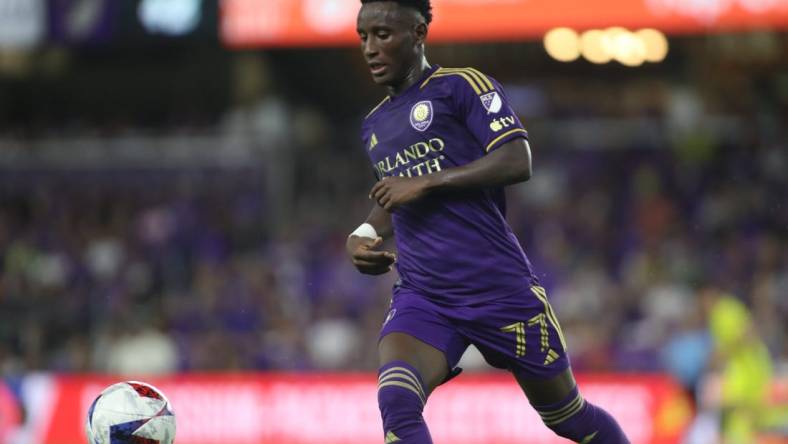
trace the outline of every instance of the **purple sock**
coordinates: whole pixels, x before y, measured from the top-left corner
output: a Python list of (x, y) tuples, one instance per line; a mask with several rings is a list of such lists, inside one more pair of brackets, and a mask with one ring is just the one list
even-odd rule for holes
[(422, 413), (426, 398), (424, 385), (416, 369), (403, 361), (391, 361), (379, 369), (378, 400), (383, 422), (385, 443), (414, 444), (433, 444), (427, 427), (422, 417)]
[(612, 416), (604, 410), (584, 400), (576, 386), (569, 395), (562, 401), (554, 404), (542, 406), (534, 406), (545, 424), (558, 435), (581, 444), (629, 444), (630, 442), (626, 437), (618, 424)]

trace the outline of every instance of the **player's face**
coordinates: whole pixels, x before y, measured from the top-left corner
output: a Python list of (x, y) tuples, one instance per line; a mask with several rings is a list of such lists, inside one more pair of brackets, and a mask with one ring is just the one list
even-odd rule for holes
[(396, 86), (404, 82), (408, 74), (419, 61), (421, 44), (422, 44), (416, 32), (417, 21), (412, 10), (405, 8), (394, 2), (389, 1), (365, 3), (360, 10), (357, 21), (357, 31), (361, 40), (361, 46), (362, 52), (371, 72), (373, 79), (377, 84), (389, 86)]

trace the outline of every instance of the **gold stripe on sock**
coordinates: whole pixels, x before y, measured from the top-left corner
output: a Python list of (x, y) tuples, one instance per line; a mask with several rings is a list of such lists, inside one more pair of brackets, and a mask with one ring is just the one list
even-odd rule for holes
[(399, 387), (404, 388), (413, 392), (417, 395), (424, 405), (425, 402), (418, 390), (417, 390), (411, 385), (407, 383), (399, 381), (388, 381), (378, 385), (379, 390), (385, 387), (391, 386), (395, 386)]
[(563, 415), (559, 417), (552, 420), (546, 420), (544, 421), (546, 425), (556, 425), (561, 423), (568, 419), (582, 409), (585, 404), (584, 398), (579, 398), (580, 402), (573, 409), (568, 411)]
[(419, 379), (413, 372), (408, 369), (404, 367), (393, 367), (383, 372), (379, 376), (379, 382), (383, 382), (384, 378), (388, 375), (395, 372), (399, 372), (403, 374), (403, 378), (411, 381), (421, 394), (421, 396), (424, 400), (427, 397), (422, 385)]
[(575, 398), (574, 398), (566, 405), (558, 409), (547, 411), (538, 411), (540, 415), (543, 419), (549, 420), (554, 418), (560, 416), (568, 410), (569, 410), (577, 403), (582, 399), (581, 395), (578, 393)]
[(411, 380), (413, 379), (407, 375), (399, 373), (391, 373), (379, 381), (379, 385), (387, 381), (396, 380), (405, 380), (402, 381), (410, 385), (419, 392), (419, 397), (423, 400), (427, 398), (424, 393), (415, 381)]

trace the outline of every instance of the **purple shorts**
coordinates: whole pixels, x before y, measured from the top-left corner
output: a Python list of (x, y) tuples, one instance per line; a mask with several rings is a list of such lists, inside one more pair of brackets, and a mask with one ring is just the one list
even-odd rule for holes
[(515, 374), (530, 378), (548, 379), (559, 374), (570, 366), (561, 329), (542, 287), (534, 286), (517, 295), (477, 305), (459, 306), (449, 306), (435, 302), (412, 290), (399, 287), (395, 293), (380, 334), (380, 339), (392, 332), (406, 333), (442, 351), (445, 355), (450, 369), (456, 366), (466, 349), (471, 344), (477, 347), (488, 363), (494, 367), (508, 370)]

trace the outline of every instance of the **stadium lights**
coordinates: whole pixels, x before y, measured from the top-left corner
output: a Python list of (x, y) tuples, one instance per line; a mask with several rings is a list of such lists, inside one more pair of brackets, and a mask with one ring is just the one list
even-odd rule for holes
[(645, 43), (646, 49), (646, 62), (661, 62), (666, 56), (668, 52), (668, 43), (667, 39), (663, 33), (654, 29), (642, 29), (634, 33)]
[(544, 46), (549, 55), (555, 59), (564, 62), (570, 62), (575, 60), (580, 57), (580, 49), (579, 36), (576, 31), (565, 27), (553, 29), (546, 34), (544, 38)]
[(598, 30), (590, 30), (583, 33), (580, 38), (581, 48), (581, 53), (585, 59), (595, 64), (602, 64), (607, 63), (613, 59), (612, 54), (608, 50), (609, 45), (604, 45), (603, 40), (605, 37), (605, 32)]
[(544, 38), (544, 45), (547, 52), (552, 58), (562, 62), (570, 62), (578, 59), (581, 55), (590, 62), (596, 64), (604, 64), (614, 60), (626, 66), (634, 67), (639, 66), (646, 62), (654, 63), (663, 61), (668, 51), (668, 41), (663, 33), (655, 29), (643, 29), (633, 32), (621, 27), (612, 27), (602, 30), (596, 29), (588, 30), (580, 34), (570, 28), (560, 27), (547, 32)]

